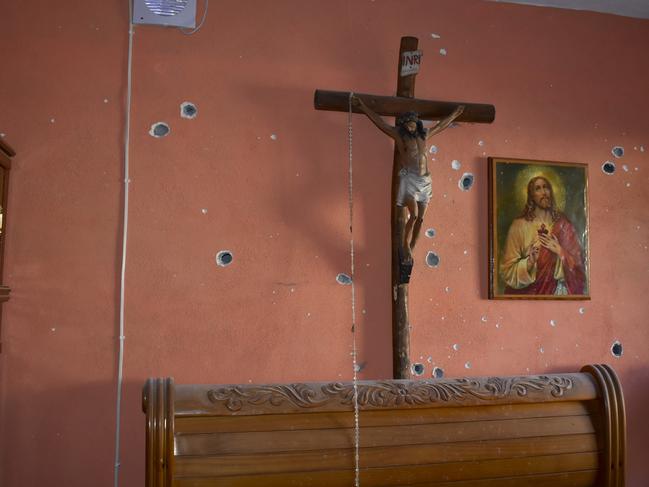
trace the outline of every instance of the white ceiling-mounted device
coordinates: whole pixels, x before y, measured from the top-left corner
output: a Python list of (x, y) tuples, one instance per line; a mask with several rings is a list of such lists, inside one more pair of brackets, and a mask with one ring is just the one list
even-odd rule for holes
[(191, 28), (195, 28), (196, 20), (196, 0), (133, 0), (133, 23)]

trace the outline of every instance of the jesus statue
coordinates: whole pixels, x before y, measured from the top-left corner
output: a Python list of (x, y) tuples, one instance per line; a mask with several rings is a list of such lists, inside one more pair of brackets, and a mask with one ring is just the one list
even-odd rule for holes
[(398, 117), (395, 128), (384, 121), (377, 113), (372, 110), (358, 96), (352, 95), (352, 105), (360, 110), (383, 132), (394, 140), (397, 148), (398, 159), (401, 169), (399, 173), (399, 186), (395, 205), (399, 206), (398, 231), (400, 246), (400, 259), (403, 264), (412, 264), (412, 252), (418, 239), (428, 204), (432, 196), (431, 179), (428, 167), (427, 150), (426, 144), (429, 138), (441, 132), (463, 113), (465, 106), (460, 104), (448, 117), (441, 120), (434, 126), (426, 130), (416, 112), (407, 112)]

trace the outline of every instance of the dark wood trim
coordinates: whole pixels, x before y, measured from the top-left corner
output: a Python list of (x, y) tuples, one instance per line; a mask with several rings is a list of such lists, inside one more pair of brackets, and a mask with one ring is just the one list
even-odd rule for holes
[(5, 302), (9, 300), (11, 290), (8, 286), (0, 285), (0, 303)]
[(11, 168), (11, 161), (10, 157), (6, 154), (4, 152), (0, 151), (0, 166), (3, 167), (8, 170)]
[(5, 166), (3, 163), (1, 170), (5, 171), (2, 191), (2, 195), (0, 195), (2, 207), (2, 222), (0, 226), (0, 282), (4, 282), (4, 276), (3, 272), (4, 268), (4, 259), (6, 235), (9, 222), (8, 211), (8, 198), (10, 174), (10, 164)]
[[(397, 116), (408, 111), (416, 111), (421, 119), (428, 120), (438, 120), (448, 116), (460, 105), (465, 105), (464, 112), (454, 121), (458, 122), (481, 123), (492, 123), (495, 118), (495, 105), (460, 102), (452, 102), (414, 99), (414, 81), (407, 81), (408, 77), (414, 79), (415, 75), (399, 77), (400, 81), (412, 87), (412, 97), (401, 93), (394, 97), (355, 93), (359, 97), (375, 112), (383, 116)], [(314, 107), (319, 110), (348, 112), (349, 108), (349, 92), (345, 92), (321, 90), (316, 90), (314, 97)], [(363, 113), (357, 108), (353, 108), (354, 113)], [(407, 89), (403, 89), (402, 93), (408, 93)], [(417, 39), (413, 38), (403, 38), (407, 39)]]
[[(400, 275), (400, 261), (399, 250), (401, 245), (398, 227), (399, 209), (396, 205), (400, 179), (399, 172), (401, 168), (398, 151), (395, 144), (393, 155), (393, 160), (391, 190), (391, 248), (392, 264), (391, 273), (392, 307), (392, 337), (393, 359), (393, 379), (408, 379), (412, 377), (410, 367), (410, 329), (408, 311), (408, 298), (409, 286), (406, 282), (402, 285)], [(397, 96), (411, 102), (415, 92), (415, 82), (416, 74), (405, 76), (400, 76), (402, 53), (410, 51), (416, 51), (418, 47), (418, 39), (414, 37), (403, 37), (401, 41), (397, 64)]]
[(7, 156), (12, 157), (16, 155), (16, 153), (14, 149), (2, 138), (0, 138), (0, 151), (5, 153)]
[[(540, 376), (489, 377), (450, 379), (365, 381), (357, 382), (359, 410), (364, 411), (375, 410), (435, 408), (442, 407), (537, 403), (545, 402), (587, 401), (597, 398), (597, 391), (589, 377), (584, 374), (549, 374)], [(290, 412), (341, 412), (353, 410), (354, 383), (297, 383), (293, 384), (239, 385), (208, 385), (176, 386), (175, 414), (179, 416), (200, 416), (283, 414)]]
[[(10, 157), (15, 156), (16, 152), (9, 146), (7, 142), (0, 138), (0, 171), (4, 171), (3, 185), (0, 203), (2, 206), (2, 222), (0, 226), (0, 304), (9, 300), (11, 289), (7, 286), (1, 284), (3, 282), (4, 254), (6, 236), (8, 225), (8, 211), (7, 213), (8, 200), (9, 180), (11, 165), (11, 161)], [(2, 309), (0, 305), (0, 352), (2, 352)]]

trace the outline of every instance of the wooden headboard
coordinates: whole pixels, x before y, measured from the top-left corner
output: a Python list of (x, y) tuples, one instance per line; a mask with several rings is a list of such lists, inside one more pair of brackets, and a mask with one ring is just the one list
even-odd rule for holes
[[(360, 381), (358, 387), (360, 438), (360, 486), (387, 486), (484, 487), (523, 486), (624, 487), (625, 440), (626, 428), (622, 390), (613, 369), (605, 365), (589, 365), (579, 373), (531, 376), (417, 380)], [(296, 486), (329, 487), (354, 485), (355, 471), (353, 383), (327, 383), (246, 385), (175, 385), (172, 379), (148, 379), (143, 392), (143, 409), (146, 414), (146, 487), (189, 487)]]

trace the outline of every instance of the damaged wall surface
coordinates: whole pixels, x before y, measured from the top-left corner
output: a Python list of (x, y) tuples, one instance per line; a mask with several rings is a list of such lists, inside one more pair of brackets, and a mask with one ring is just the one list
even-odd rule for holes
[[(646, 486), (649, 426), (643, 416), (649, 404), (649, 331), (647, 327), (649, 275), (649, 65), (646, 61), (649, 21), (601, 14), (470, 0), (409, 1), (375, 0), (310, 2), (260, 0), (213, 5), (204, 26), (191, 37), (171, 28), (136, 26), (134, 38), (125, 348), (120, 485), (133, 486), (144, 483), (144, 419), (140, 407), (141, 387), (148, 376), (173, 376), (178, 383), (229, 383), (348, 380), (352, 377), (349, 247), (347, 115), (313, 110), (315, 88), (393, 95), (400, 36), (417, 36), (425, 57), (417, 81), (418, 98), (491, 103), (498, 109), (495, 124), (458, 125), (437, 136), (429, 154), (434, 194), (417, 248), (410, 292), (411, 356), (416, 377), (528, 374), (573, 371), (588, 363), (611, 363), (622, 377), (629, 417), (629, 487)], [(3, 6), (2, 59), (10, 69), (0, 84), (0, 130), (18, 153), (12, 170), (4, 273), (13, 294), (3, 310), (0, 364), (0, 485), (11, 487), (113, 485), (117, 359), (128, 15), (126, 2), (89, 0), (71, 5), (13, 2)], [(589, 164), (591, 301), (491, 301), (487, 299), (487, 156), (578, 162)], [(364, 117), (355, 116), (353, 133), (355, 274), (359, 379), (391, 377), (390, 214), (391, 142)]]

